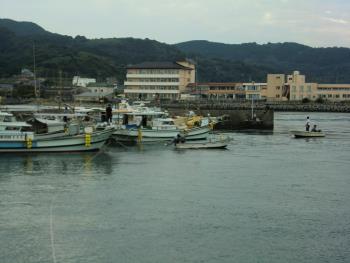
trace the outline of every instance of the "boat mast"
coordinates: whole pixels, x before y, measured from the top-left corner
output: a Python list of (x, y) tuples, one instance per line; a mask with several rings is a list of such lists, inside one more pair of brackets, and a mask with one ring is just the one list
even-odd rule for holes
[(37, 87), (36, 72), (36, 66), (35, 49), (35, 42), (33, 42), (33, 67), (34, 71), (33, 69), (34, 77), (34, 90), (36, 99), (37, 107), (38, 109), (39, 107), (38, 103), (39, 95), (40, 95)]

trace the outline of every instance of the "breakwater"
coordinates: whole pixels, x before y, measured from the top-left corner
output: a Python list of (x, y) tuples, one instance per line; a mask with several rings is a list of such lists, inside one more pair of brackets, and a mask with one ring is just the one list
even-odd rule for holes
[(350, 111), (350, 103), (335, 102), (319, 103), (312, 102), (308, 103), (294, 102), (266, 102), (265, 105), (266, 105), (270, 108), (275, 110), (276, 111), (285, 111), (306, 112), (338, 112), (349, 113)]
[[(278, 102), (254, 101), (253, 103), (250, 101), (214, 100), (195, 100), (193, 101), (175, 101), (163, 102), (157, 105), (167, 110), (172, 114), (184, 114), (189, 112), (187, 111), (194, 111), (199, 114), (205, 115), (209, 114), (216, 117), (224, 116), (223, 122), (222, 122), (216, 127), (219, 129), (226, 129), (230, 130), (255, 128), (253, 129), (273, 129), (274, 125), (274, 111), (307, 112), (337, 112), (350, 113), (350, 103), (342, 102), (325, 102), (321, 103), (311, 102), (306, 103), (289, 101), (287, 102)], [(259, 125), (251, 121), (253, 114), (259, 121)]]
[[(313, 102), (303, 103), (299, 101), (258, 101), (254, 101), (253, 105), (254, 109), (260, 110), (263, 109), (271, 109), (275, 111), (315, 112), (350, 112), (350, 102), (327, 102), (319, 103)], [(181, 108), (186, 109), (217, 109), (240, 110), (250, 110), (253, 104), (249, 101), (245, 101), (221, 100), (195, 100), (193, 101), (178, 101), (164, 102), (159, 105), (166, 108), (177, 109)]]
[(263, 104), (255, 104), (252, 106), (250, 102), (240, 103), (222, 103), (208, 102), (204, 103), (191, 101), (192, 102), (180, 102), (162, 103), (158, 105), (167, 110), (171, 115), (183, 115), (191, 111), (193, 111), (198, 114), (206, 116), (208, 115), (215, 117), (221, 117), (222, 121), (215, 127), (218, 129), (226, 130), (247, 129), (257, 129), (272, 130), (274, 126), (274, 110), (268, 106)]

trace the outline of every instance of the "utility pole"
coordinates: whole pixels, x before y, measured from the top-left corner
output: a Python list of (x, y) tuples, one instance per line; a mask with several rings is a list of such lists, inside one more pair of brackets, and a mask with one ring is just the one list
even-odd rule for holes
[(35, 42), (33, 42), (33, 66), (34, 82), (34, 91), (37, 105), (38, 107), (38, 102), (40, 95), (40, 90), (39, 92), (37, 87), (36, 72), (36, 65), (35, 48)]
[(62, 94), (62, 70), (59, 70), (59, 110), (61, 110)]

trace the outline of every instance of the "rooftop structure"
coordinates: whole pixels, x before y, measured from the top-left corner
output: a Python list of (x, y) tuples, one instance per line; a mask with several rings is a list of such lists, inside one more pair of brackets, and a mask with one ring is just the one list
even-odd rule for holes
[(73, 86), (85, 87), (90, 83), (95, 83), (96, 81), (96, 79), (92, 78), (83, 78), (79, 76), (74, 76), (72, 82)]

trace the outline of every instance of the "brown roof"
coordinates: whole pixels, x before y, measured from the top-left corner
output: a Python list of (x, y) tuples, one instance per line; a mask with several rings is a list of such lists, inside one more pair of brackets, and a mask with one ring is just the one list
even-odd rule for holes
[(130, 69), (185, 69), (192, 70), (191, 68), (183, 66), (175, 62), (144, 62), (142, 63), (141, 63), (133, 65), (128, 65), (127, 68)]

